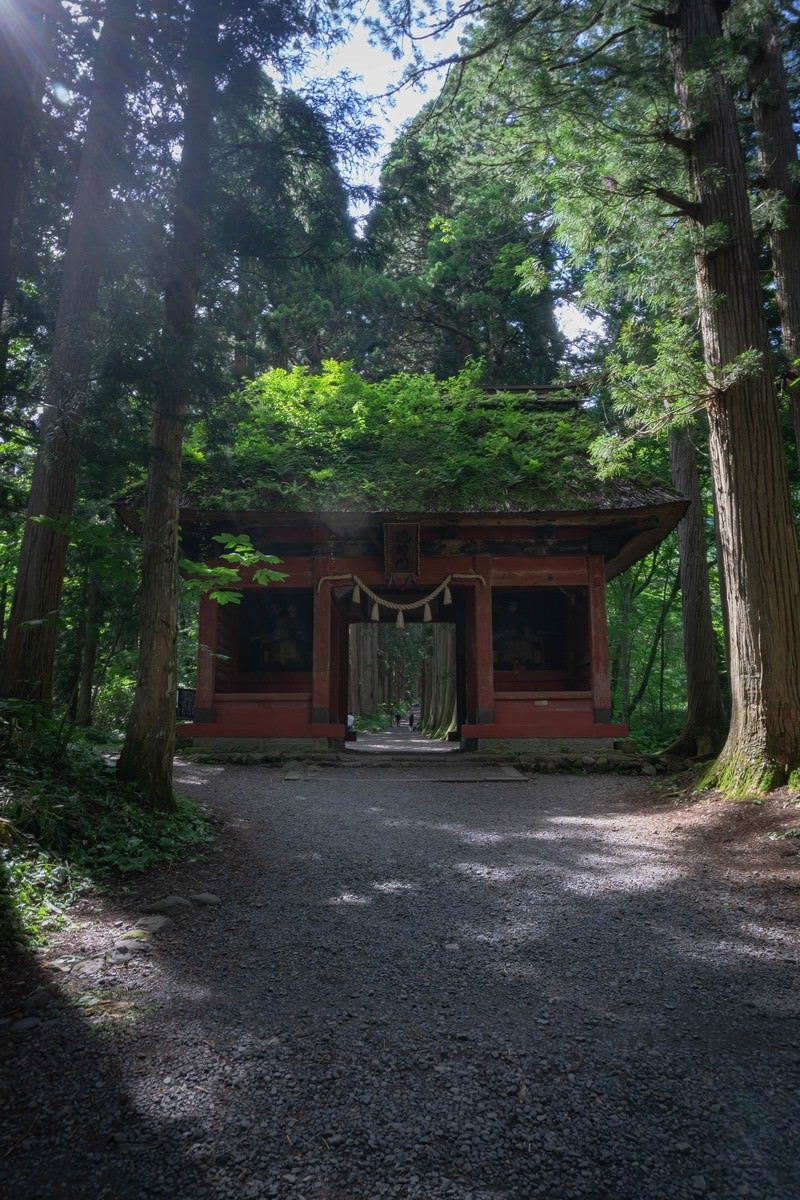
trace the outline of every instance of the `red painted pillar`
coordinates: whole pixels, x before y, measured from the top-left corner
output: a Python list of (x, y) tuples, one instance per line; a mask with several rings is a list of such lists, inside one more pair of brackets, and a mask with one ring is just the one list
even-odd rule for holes
[(311, 717), (312, 723), (326, 724), (330, 722), (331, 666), (332, 643), (331, 636), (331, 582), (320, 582), (324, 576), (331, 573), (329, 561), (321, 562), (315, 574), (313, 620), (313, 655), (312, 710)]
[(332, 597), (331, 628), (331, 652), (330, 656), (331, 668), (330, 693), (330, 721), (345, 723), (347, 707), (348, 634), (349, 628), (343, 603), (337, 603)]
[(495, 719), (494, 708), (494, 670), (492, 616), (491, 558), (481, 556), (475, 558), (475, 569), (485, 582), (477, 581), (474, 587), (474, 650), (476, 693), (476, 724), (493, 724)]
[(213, 706), (215, 688), (218, 644), (219, 605), (207, 597), (200, 599), (198, 622), (198, 655), (195, 706), (193, 719), (195, 723), (211, 723), (214, 717)]
[(605, 579), (604, 560), (602, 555), (590, 555), (588, 561), (590, 638), (591, 652), (591, 668), (593, 703), (593, 718), (595, 723), (608, 723), (612, 720), (608, 641), (605, 596)]

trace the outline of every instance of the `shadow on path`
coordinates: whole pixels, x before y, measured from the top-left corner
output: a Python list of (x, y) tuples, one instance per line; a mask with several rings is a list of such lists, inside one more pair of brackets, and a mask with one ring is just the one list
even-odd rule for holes
[[(643, 794), (641, 780), (549, 776), (523, 784), (409, 784), (400, 770), (327, 771), (299, 781), (267, 768), (183, 768), (181, 786), (211, 804), (226, 826), (209, 861), (154, 873), (127, 899), (131, 906), (154, 895), (208, 889), (224, 898), (219, 908), (195, 911), (166, 934), (138, 987), (153, 1005), (119, 1048), (89, 1057), (85, 1032), (53, 1050), (50, 1069), (73, 1072), (88, 1107), (102, 1106), (106, 1078), (127, 1125), (176, 1157), (173, 1197), (279, 1196), (291, 1200), (562, 1200), (737, 1200), (795, 1200), (800, 1191), (796, 1136), (799, 1119), (798, 898), (717, 859), (707, 825)], [(27, 1180), (58, 1115), (48, 1107), (34, 1144), (17, 1143), (8, 1159)], [(47, 1087), (43, 1065), (33, 1078), (31, 1096)], [(91, 1175), (94, 1160), (81, 1148), (77, 1159)], [(110, 1171), (104, 1144), (96, 1170)]]
[[(0, 1136), (0, 1189), (6, 1200), (130, 1200), (169, 1195), (202, 1199), (216, 1194), (208, 1185), (203, 1165), (186, 1157), (173, 1127), (142, 1114), (130, 1098), (130, 1079), (142, 1069), (146, 1043), (135, 1032), (136, 1011), (121, 980), (110, 980), (107, 988), (88, 978), (69, 998), (58, 988), (54, 971), (43, 968), (40, 957), (26, 950), (5, 948), (0, 954), (0, 1090), (3, 1114)], [(191, 1110), (181, 1116), (182, 1129), (190, 1131), (194, 1120)]]

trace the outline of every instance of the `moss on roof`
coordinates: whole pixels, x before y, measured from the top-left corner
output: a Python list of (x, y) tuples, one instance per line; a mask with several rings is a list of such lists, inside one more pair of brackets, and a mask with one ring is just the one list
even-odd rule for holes
[(675, 494), (652, 478), (602, 480), (587, 451), (601, 430), (594, 414), (581, 408), (543, 412), (518, 394), (500, 393), (487, 397), (470, 368), (451, 380), (438, 381), (429, 375), (400, 375), (379, 383), (367, 383), (347, 364), (327, 362), (319, 375), (302, 368), (271, 371), (246, 386), (226, 407), (198, 425), (186, 447), (184, 506), (213, 510), (413, 512), (527, 512), (628, 508), (675, 500)]

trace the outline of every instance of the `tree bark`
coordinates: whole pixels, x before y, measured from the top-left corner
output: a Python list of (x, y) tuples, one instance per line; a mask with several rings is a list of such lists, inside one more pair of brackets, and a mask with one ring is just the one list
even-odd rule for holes
[(377, 627), (370, 623), (353, 623), (350, 628), (349, 671), (349, 698), (350, 711), (357, 715), (371, 715), (377, 711), (377, 698), (375, 691), (377, 675), (376, 670), (377, 648)]
[(90, 576), (87, 582), (87, 603), (80, 673), (78, 684), (75, 713), (75, 725), (82, 727), (92, 726), (92, 717), (93, 687), (99, 640), (100, 619), (102, 608), (102, 593), (97, 581)]
[(421, 683), (421, 722), (429, 736), (443, 739), (456, 725), (457, 688), (456, 671), (456, 648), (455, 629), (452, 624), (438, 624), (430, 625), (430, 656), (423, 664)]
[(776, 298), (785, 352), (789, 362), (788, 371), (789, 395), (797, 453), (800, 459), (800, 393), (796, 384), (800, 376), (800, 166), (797, 153), (797, 141), (787, 83), (780, 35), (774, 17), (770, 16), (763, 22), (752, 50), (750, 65), (753, 124), (757, 135), (759, 163), (765, 191), (777, 208), (769, 223), (769, 239)]
[(14, 289), (12, 265), (12, 235), (16, 216), (22, 199), (30, 157), (27, 146), (40, 109), (41, 91), (45, 76), (45, 64), (49, 56), (50, 31), (48, 27), (57, 17), (50, 3), (34, 3), (29, 0), (16, 0), (15, 5), (0, 17), (0, 162), (3, 166), (3, 185), (0, 189), (0, 315), (11, 302)]
[(133, 705), (117, 770), (119, 779), (136, 785), (144, 805), (164, 809), (173, 808), (172, 774), (176, 724), (179, 512), (182, 440), (191, 387), (197, 296), (202, 254), (215, 95), (215, 73), (218, 51), (220, 6), (218, 0), (196, 0), (187, 45), (187, 83), (183, 122), (183, 147), (174, 205), (173, 236), (165, 295), (164, 316), (155, 393), (143, 535), (139, 662)]
[(68, 542), (67, 522), (72, 513), (79, 456), (77, 438), (88, 400), (93, 349), (90, 328), (97, 306), (99, 285), (105, 258), (106, 219), (125, 118), (126, 83), (135, 15), (135, 0), (110, 0), (97, 52), (93, 97), (88, 117), (62, 277), (49, 376), (40, 425), (40, 446), (34, 469), (0, 682), (0, 693), (50, 706), (58, 621)]
[(4, 638), (6, 610), (8, 595), (8, 583), (4, 579), (0, 585), (0, 647), (2, 647)]
[(683, 429), (672, 429), (669, 440), (673, 485), (692, 502), (678, 526), (679, 572), (683, 614), (683, 638), (687, 688), (687, 718), (683, 729), (667, 753), (707, 757), (718, 754), (725, 740), (727, 721), (721, 688), (717, 647), (713, 625), (703, 503), (695, 448), (689, 433)]
[[(700, 312), (700, 325), (711, 398), (708, 403), (709, 440), (730, 620), (731, 721), (728, 739), (709, 777), (731, 795), (765, 791), (784, 782), (800, 763), (800, 564), (759, 282), (744, 163), (732, 93), (713, 53), (722, 36), (719, 6), (712, 0), (674, 0), (668, 13), (674, 83), (688, 145), (690, 174), (699, 216), (692, 218), (695, 238), (695, 274)], [(745, 354), (755, 355), (756, 363), (736, 371), (737, 361)]]

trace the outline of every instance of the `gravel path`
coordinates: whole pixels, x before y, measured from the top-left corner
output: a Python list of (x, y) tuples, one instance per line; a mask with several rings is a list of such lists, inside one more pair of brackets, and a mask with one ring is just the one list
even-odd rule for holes
[[(181, 767), (179, 786), (205, 800), (222, 821), (219, 845), (202, 861), (152, 873), (132, 890), (81, 905), (79, 928), (47, 953), (63, 970), (38, 964), (44, 989), (29, 997), (0, 1063), (10, 1091), (0, 1149), (0, 1189), (10, 1200), (259, 1199), (304, 1200), (735, 1200), (796, 1200), (800, 1193), (800, 1020), (797, 868), (787, 860), (767, 877), (742, 859), (734, 813), (655, 800), (645, 780), (609, 776), (504, 778), (447, 762), (409, 768), (291, 770), (257, 767)], [(134, 958), (81, 977), (81, 961), (133, 922), (147, 899), (214, 892), (222, 903), (193, 904)]]

